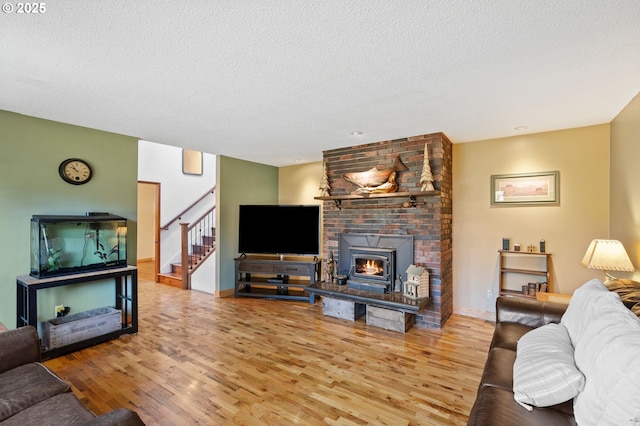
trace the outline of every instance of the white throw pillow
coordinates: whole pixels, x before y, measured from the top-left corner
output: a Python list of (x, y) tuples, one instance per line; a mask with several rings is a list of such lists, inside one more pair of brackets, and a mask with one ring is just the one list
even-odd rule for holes
[(586, 307), (588, 311), (593, 313), (595, 319), (585, 327), (579, 344), (575, 346), (575, 359), (577, 367), (582, 371), (586, 378), (584, 389), (574, 400), (574, 413), (577, 423), (581, 425), (598, 425), (632, 426), (640, 424), (640, 319), (624, 306), (616, 294), (616, 298), (606, 297), (592, 300), (593, 306)]
[(594, 279), (584, 284), (574, 292), (567, 309), (562, 318), (561, 323), (567, 328), (572, 344), (574, 348), (578, 346), (585, 332), (590, 328), (593, 323), (598, 323), (600, 314), (599, 307), (603, 300), (619, 300), (618, 295), (608, 290), (600, 280)]
[(530, 411), (532, 406), (545, 407), (558, 404), (574, 398), (583, 388), (585, 384), (585, 378), (575, 365), (573, 348), (567, 330), (563, 325), (551, 323), (532, 330), (521, 337), (517, 346), (517, 354), (513, 369), (514, 393), (515, 400)]

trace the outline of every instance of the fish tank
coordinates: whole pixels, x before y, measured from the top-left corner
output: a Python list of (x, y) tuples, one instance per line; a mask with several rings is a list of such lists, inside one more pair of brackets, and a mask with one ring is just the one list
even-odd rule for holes
[(127, 265), (127, 219), (122, 217), (105, 213), (89, 213), (83, 216), (61, 215), (33, 215), (31, 221), (31, 247), (30, 275), (37, 278), (42, 278), (72, 274), (105, 269), (123, 267)]

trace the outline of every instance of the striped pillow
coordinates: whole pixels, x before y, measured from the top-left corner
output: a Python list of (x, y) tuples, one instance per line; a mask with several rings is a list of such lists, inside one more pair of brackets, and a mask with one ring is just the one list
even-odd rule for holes
[(517, 346), (517, 354), (513, 369), (514, 397), (517, 402), (528, 410), (532, 410), (531, 406), (544, 407), (558, 404), (574, 398), (584, 388), (585, 378), (575, 365), (573, 347), (566, 328), (562, 325), (551, 323), (532, 330), (521, 337)]

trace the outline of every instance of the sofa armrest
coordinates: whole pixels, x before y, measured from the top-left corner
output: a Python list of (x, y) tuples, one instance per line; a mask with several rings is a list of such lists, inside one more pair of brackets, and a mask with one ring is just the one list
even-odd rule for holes
[(4, 372), (19, 366), (33, 362), (40, 362), (40, 344), (36, 329), (32, 326), (27, 326), (19, 328), (0, 332), (0, 373)]
[(496, 301), (496, 323), (505, 322), (512, 322), (536, 328), (549, 323), (559, 323), (563, 315), (567, 308), (567, 305), (558, 303), (548, 302), (543, 302), (528, 298), (519, 297), (499, 296)]
[(86, 426), (103, 426), (107, 425), (130, 426), (144, 426), (145, 424), (135, 411), (123, 408), (116, 409), (96, 417), (89, 422), (85, 423)]

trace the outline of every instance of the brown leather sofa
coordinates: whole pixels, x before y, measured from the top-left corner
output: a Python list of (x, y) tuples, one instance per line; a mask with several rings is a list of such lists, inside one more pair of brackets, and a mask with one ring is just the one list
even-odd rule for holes
[(4, 425), (67, 425), (71, 424), (96, 425), (127, 425), (136, 426), (145, 424), (135, 412), (123, 408), (114, 410), (97, 417), (90, 411), (75, 397), (69, 385), (56, 376), (52, 371), (40, 363), (40, 344), (37, 333), (34, 327), (29, 326), (6, 331), (0, 331), (0, 422)]
[(516, 357), (517, 342), (527, 332), (548, 323), (559, 323), (567, 307), (566, 305), (516, 297), (498, 297), (496, 304), (496, 325), (489, 352), (475, 401), (469, 416), (468, 425), (516, 425), (520, 426), (533, 425), (537, 426), (568, 425), (577, 425), (574, 418), (572, 400), (550, 407), (538, 408), (528, 411), (515, 401), (513, 390), (513, 367)]

